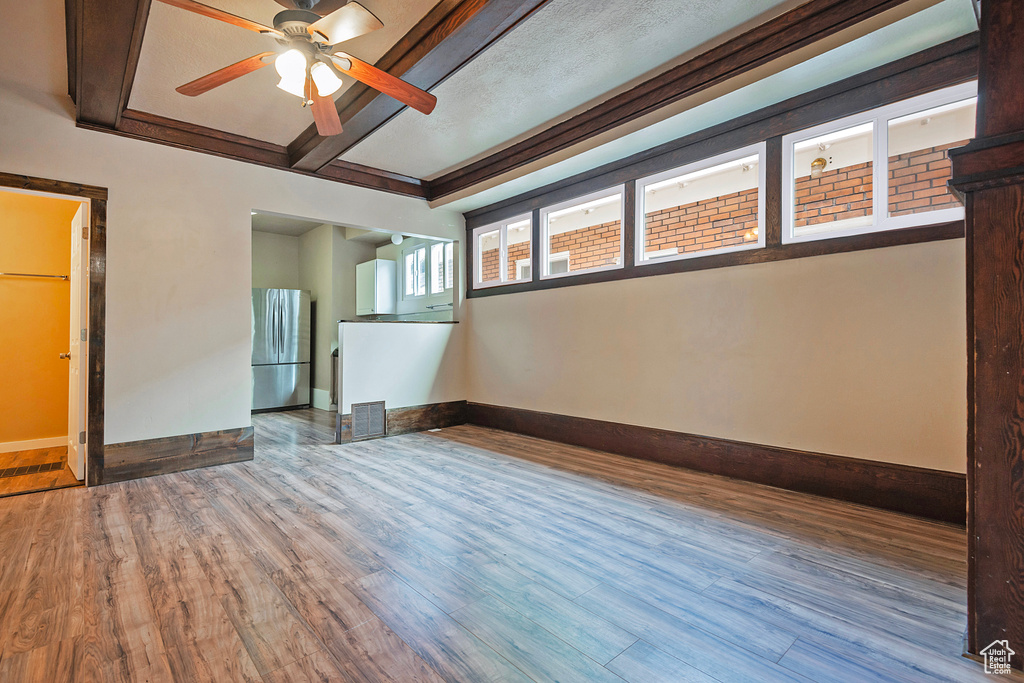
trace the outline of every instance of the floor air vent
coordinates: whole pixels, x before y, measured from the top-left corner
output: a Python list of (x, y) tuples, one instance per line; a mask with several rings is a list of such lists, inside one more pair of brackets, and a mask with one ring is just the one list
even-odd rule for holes
[(351, 407), (352, 433), (353, 440), (384, 436), (386, 435), (386, 413), (384, 400), (379, 402), (353, 403)]

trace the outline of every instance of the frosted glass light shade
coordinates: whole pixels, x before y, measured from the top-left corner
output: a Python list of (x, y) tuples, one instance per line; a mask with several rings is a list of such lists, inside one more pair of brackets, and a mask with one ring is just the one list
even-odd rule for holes
[(330, 67), (318, 61), (311, 67), (310, 72), (313, 81), (317, 88), (318, 94), (322, 97), (329, 97), (334, 93), (342, 86), (342, 82), (336, 75)]

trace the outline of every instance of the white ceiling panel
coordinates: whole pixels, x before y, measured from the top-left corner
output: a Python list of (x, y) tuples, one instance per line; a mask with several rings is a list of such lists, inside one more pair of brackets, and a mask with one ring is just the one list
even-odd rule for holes
[(439, 102), (430, 117), (408, 109), (341, 157), (346, 160), (421, 178), (433, 178), (484, 153), (506, 146), (508, 142), (604, 99), (612, 91), (710, 42), (758, 17), (765, 19), (799, 3), (789, 0), (659, 0), (600, 2), (590, 0), (552, 0), (539, 11), (433, 91)]
[(943, 0), (941, 3), (755, 83), (567, 159), (465, 198), (448, 203), (445, 207), (464, 212), (498, 202), (651, 148), (898, 59), (977, 30), (977, 25), (971, 0)]
[[(254, 54), (279, 48), (276, 39), (153, 1), (129, 105), (133, 109), (282, 145), (287, 144), (312, 122), (311, 113), (302, 107), (300, 99), (277, 88), (278, 76), (272, 64), (197, 97), (188, 97), (175, 92), (176, 87)], [(359, 0), (363, 5), (381, 19), (385, 28), (347, 42), (344, 48), (361, 59), (373, 64), (430, 10), (439, 0)], [(274, 15), (285, 8), (271, 0), (206, 0), (205, 4), (272, 26)], [(335, 96), (336, 100), (353, 81), (345, 77), (345, 86)]]

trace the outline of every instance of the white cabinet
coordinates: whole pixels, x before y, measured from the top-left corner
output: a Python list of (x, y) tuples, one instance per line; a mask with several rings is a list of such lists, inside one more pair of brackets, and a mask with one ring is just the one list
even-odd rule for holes
[(396, 310), (396, 262), (389, 260), (376, 259), (356, 265), (356, 315), (371, 315), (394, 314)]

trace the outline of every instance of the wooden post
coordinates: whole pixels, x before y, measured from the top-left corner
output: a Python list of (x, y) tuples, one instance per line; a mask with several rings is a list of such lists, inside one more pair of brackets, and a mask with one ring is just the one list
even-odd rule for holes
[(977, 655), (995, 640), (1006, 640), (1013, 651), (1012, 666), (1022, 668), (1024, 648), (1024, 4), (1018, 0), (985, 0), (982, 5), (977, 136), (965, 147), (953, 151), (953, 187), (963, 196), (966, 205), (968, 378), (968, 651)]

